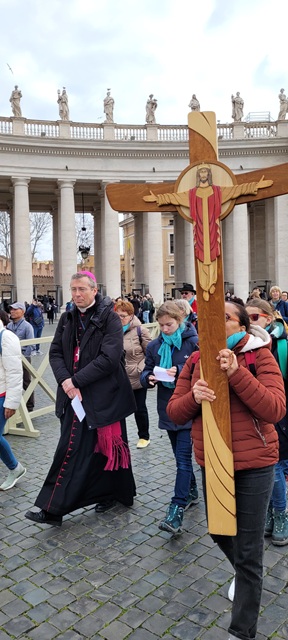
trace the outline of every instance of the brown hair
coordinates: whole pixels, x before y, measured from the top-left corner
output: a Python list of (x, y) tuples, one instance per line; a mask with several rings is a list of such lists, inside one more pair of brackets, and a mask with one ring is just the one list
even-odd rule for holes
[(260, 309), (265, 313), (267, 313), (267, 315), (274, 316), (272, 307), (271, 307), (270, 303), (262, 299), (255, 298), (250, 300), (245, 304), (245, 308), (250, 307), (255, 307)]
[(156, 320), (157, 320), (165, 315), (167, 315), (172, 318), (177, 320), (177, 322), (181, 323), (182, 319), (182, 315), (180, 310), (178, 306), (173, 301), (169, 301), (162, 304), (157, 311), (156, 316)]
[(132, 304), (130, 302), (119, 299), (116, 303), (114, 307), (114, 309), (116, 312), (120, 311), (128, 313), (130, 315), (134, 315), (134, 308)]

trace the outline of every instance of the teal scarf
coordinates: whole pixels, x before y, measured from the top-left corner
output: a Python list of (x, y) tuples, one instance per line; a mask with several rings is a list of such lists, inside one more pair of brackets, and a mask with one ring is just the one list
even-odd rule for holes
[[(175, 348), (180, 350), (182, 345), (182, 334), (185, 329), (185, 325), (183, 322), (176, 331), (171, 335), (167, 335), (161, 332), (161, 336), (163, 340), (157, 353), (160, 355), (160, 367), (165, 369), (169, 369), (173, 366), (172, 363), (172, 355)], [(169, 388), (174, 388), (176, 383), (172, 382), (162, 382), (163, 385)]]
[(128, 330), (130, 327), (130, 323), (129, 323), (126, 325), (122, 326), (123, 331), (124, 335)]
[(283, 332), (283, 325), (279, 323), (271, 324), (265, 328), (271, 336), (277, 339), (277, 349), (278, 361), (279, 365), (282, 375), (285, 380), (287, 379), (287, 371), (288, 349), (288, 345), (287, 338), (280, 338)]
[(234, 334), (233, 334), (227, 338), (227, 348), (228, 348), (232, 350), (238, 343), (246, 334), (246, 331), (242, 331), (244, 332), (238, 332)]
[(189, 301), (188, 299), (188, 301), (191, 307), (195, 299), (195, 295), (193, 296), (192, 297)]

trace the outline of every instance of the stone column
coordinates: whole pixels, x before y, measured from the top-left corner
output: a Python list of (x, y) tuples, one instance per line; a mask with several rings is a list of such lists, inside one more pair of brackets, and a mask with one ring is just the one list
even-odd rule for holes
[(13, 218), (12, 226), (13, 232), (12, 236), (13, 244), (11, 253), (13, 256), (12, 262), (15, 273), (12, 274), (12, 280), (16, 287), (16, 294), (17, 300), (31, 302), (33, 295), (33, 284), (32, 271), (31, 248), (29, 209), (29, 197), (28, 186), (31, 178), (21, 178), (11, 177), (14, 189), (14, 195)]
[(194, 256), (193, 233), (193, 225), (185, 220), (180, 214), (176, 213), (174, 217), (174, 251), (175, 257), (174, 261), (175, 269), (175, 287), (182, 286), (183, 282), (192, 283), (195, 287), (195, 263)]
[(234, 257), (233, 270), (234, 294), (239, 297), (246, 301), (249, 291), (249, 244), (248, 213), (246, 204), (236, 205), (232, 214), (233, 218), (233, 239)]
[(288, 195), (275, 197), (275, 272), (275, 283), (271, 283), (277, 285), (282, 289), (287, 290), (287, 257), (288, 235), (288, 226), (287, 222), (288, 214)]
[(97, 282), (102, 285), (103, 283), (103, 268), (102, 259), (101, 236), (101, 208), (99, 203), (94, 203), (93, 210), (92, 214), (94, 219), (94, 272)]
[(225, 218), (221, 224), (222, 240), (223, 259), (224, 275), (224, 290), (228, 287), (228, 283), (234, 285), (233, 279), (234, 275), (233, 274), (234, 270), (233, 265), (234, 261), (233, 240), (233, 215), (231, 214)]
[(145, 260), (144, 259), (143, 232), (143, 217), (147, 215), (142, 213), (134, 214), (134, 253), (135, 275), (135, 288), (141, 288), (141, 284), (145, 284), (144, 264)]
[[(265, 200), (265, 243), (266, 251), (267, 273), (266, 278), (272, 282), (270, 283), (275, 283), (276, 279), (275, 278), (275, 201), (274, 197), (269, 199)], [(286, 289), (287, 284), (286, 282), (285, 289)]]
[[(120, 251), (119, 228), (118, 213), (112, 209), (107, 198), (105, 190), (103, 191), (101, 201), (101, 238), (102, 256), (103, 280), (106, 290), (106, 294), (113, 298), (115, 298), (121, 295)], [(103, 190), (106, 185), (103, 182)]]
[(156, 305), (163, 303), (163, 261), (162, 226), (162, 215), (160, 210), (155, 212), (149, 212), (145, 213), (145, 223), (147, 219), (147, 222), (144, 226), (144, 238), (146, 235), (146, 241), (144, 245), (144, 259), (147, 276), (146, 282), (148, 285), (149, 292), (152, 296)]
[(71, 298), (70, 285), (71, 277), (77, 270), (77, 258), (76, 239), (75, 216), (74, 187), (74, 181), (70, 180), (58, 180), (60, 196), (60, 244), (60, 270), (62, 279), (63, 303), (64, 307)]
[(61, 280), (60, 275), (60, 252), (59, 241), (60, 237), (59, 228), (58, 202), (51, 202), (51, 213), (53, 221), (52, 234), (53, 232), (53, 254), (54, 276), (54, 282), (55, 286), (60, 284)]

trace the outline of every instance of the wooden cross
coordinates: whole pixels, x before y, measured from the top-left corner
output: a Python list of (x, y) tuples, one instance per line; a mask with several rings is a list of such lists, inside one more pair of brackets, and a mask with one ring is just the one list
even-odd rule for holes
[[(163, 211), (178, 211), (182, 217), (193, 224), (198, 317), (199, 343), (201, 355), (201, 376), (215, 392), (216, 400), (212, 403), (202, 401), (202, 408), (207, 498), (208, 526), (210, 533), (224, 535), (237, 535), (234, 477), (234, 470), (230, 419), (228, 382), (226, 374), (220, 370), (216, 356), (226, 345), (223, 268), (220, 221), (232, 211), (235, 205), (282, 195), (288, 193), (288, 163), (265, 169), (265, 181), (261, 170), (236, 175), (226, 166), (218, 161), (216, 115), (212, 112), (193, 112), (188, 115), (190, 164), (180, 175), (176, 183), (111, 184), (107, 186), (107, 196), (112, 208), (121, 212), (137, 212), (154, 211), (159, 205)], [(219, 216), (216, 204), (208, 205), (210, 196), (214, 202), (220, 197)]]

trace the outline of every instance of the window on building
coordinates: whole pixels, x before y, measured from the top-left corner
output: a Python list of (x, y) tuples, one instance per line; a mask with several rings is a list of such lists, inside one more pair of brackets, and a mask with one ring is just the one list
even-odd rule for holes
[(169, 267), (169, 277), (174, 277), (174, 264), (170, 264)]
[(169, 235), (169, 254), (174, 254), (174, 235), (175, 234), (171, 233)]

